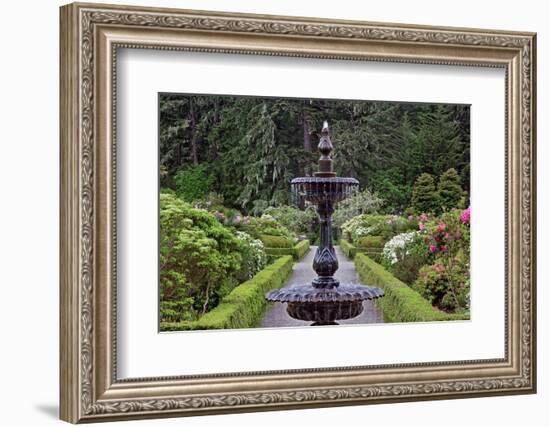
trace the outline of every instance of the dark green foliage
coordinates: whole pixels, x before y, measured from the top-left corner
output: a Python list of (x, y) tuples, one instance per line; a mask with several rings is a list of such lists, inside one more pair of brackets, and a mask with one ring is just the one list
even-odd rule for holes
[(292, 255), (295, 260), (300, 260), (308, 252), (310, 245), (308, 240), (302, 240), (292, 247), (266, 247), (265, 251), (268, 256), (277, 257), (287, 255)]
[(358, 179), (362, 190), (367, 187), (386, 201), (380, 209), (389, 213), (400, 213), (409, 205), (414, 181), (423, 172), (438, 176), (453, 166), (460, 176), (465, 189), (469, 191), (469, 106), (310, 99), (291, 99), (250, 97), (161, 94), (160, 99), (160, 161), (161, 185), (175, 188), (174, 178), (177, 171), (192, 166), (205, 165), (209, 176), (213, 177), (212, 190), (222, 195), (228, 207), (234, 207), (246, 214), (261, 215), (269, 206), (288, 205), (290, 201), (288, 184), (293, 177), (313, 174), (316, 168), (316, 153), (317, 136), (309, 133), (319, 131), (323, 120), (328, 119), (331, 126), (336, 172), (341, 176), (351, 176)]
[(239, 284), (253, 277), (256, 273), (264, 268), (267, 264), (267, 255), (263, 243), (259, 240), (254, 238), (248, 234), (241, 231), (237, 232), (237, 237), (241, 243), (240, 252), (242, 259), (240, 270), (235, 275), (235, 276)]
[(212, 214), (202, 210), (195, 209), (172, 194), (160, 193), (160, 270), (161, 316), (165, 313), (168, 319), (176, 319), (176, 310), (182, 310), (178, 320), (191, 320), (215, 305), (220, 298), (238, 283), (235, 276), (241, 267), (242, 257), (239, 253), (242, 245), (230, 229), (225, 228)]
[(357, 241), (357, 246), (364, 248), (375, 249), (379, 249), (383, 248), (384, 244), (385, 244), (386, 240), (383, 236), (363, 236), (365, 237), (360, 237)]
[(411, 196), (411, 187), (410, 183), (406, 182), (401, 175), (402, 171), (397, 167), (393, 167), (386, 170), (381, 170), (374, 173), (370, 181), (370, 186), (376, 190), (382, 202), (379, 208), (368, 213), (385, 212), (393, 214), (402, 212), (404, 207), (408, 206)]
[(416, 223), (400, 216), (392, 215), (385, 215), (363, 214), (352, 218), (344, 223), (342, 226), (343, 237), (357, 246), (361, 246), (358, 239), (367, 236), (381, 237), (385, 242), (394, 236), (417, 227)]
[(267, 302), (265, 298), (265, 293), (272, 289), (279, 288), (283, 286), (292, 271), (293, 261), (292, 256), (285, 256), (279, 258), (274, 262), (258, 273), (251, 279), (234, 288), (228, 295), (223, 298), (219, 305), (193, 322), (161, 322), (160, 331), (191, 330), (218, 329), (250, 328), (257, 326), (263, 315)]
[(284, 236), (262, 235), (260, 235), (260, 239), (263, 243), (266, 248), (293, 248), (293, 241)]
[(298, 236), (303, 236), (308, 238), (314, 240), (318, 233), (319, 224), (318, 223), (318, 215), (314, 207), (310, 206), (302, 210), (291, 206), (284, 205), (276, 207), (269, 207), (263, 211), (264, 214), (273, 218), (276, 222), (289, 230), (289, 231)]
[(440, 218), (429, 220), (426, 224), (426, 246), (432, 249), (431, 261), (430, 265), (424, 265), (419, 271), (418, 277), (412, 287), (420, 293), (434, 305), (446, 311), (455, 312), (469, 310), (470, 304), (470, 208), (465, 210), (454, 209), (442, 214)]
[(353, 259), (355, 258), (356, 254), (361, 253), (365, 254), (372, 259), (378, 262), (381, 260), (381, 248), (368, 248), (355, 246), (351, 243), (344, 239), (340, 239), (339, 244), (340, 248), (342, 251), (348, 258)]
[(464, 208), (464, 193), (461, 187), (460, 177), (455, 168), (450, 168), (442, 174), (439, 180), (438, 191), (439, 199), (442, 210), (448, 211), (454, 208)]
[(357, 252), (356, 248), (348, 241), (344, 239), (340, 239), (339, 244), (340, 248), (342, 251), (348, 258), (353, 259), (355, 256)]
[(417, 278), (420, 270), (423, 266), (429, 262), (430, 256), (428, 251), (424, 245), (422, 252), (417, 250), (411, 249), (410, 253), (403, 257), (400, 257), (400, 260), (395, 263), (388, 268), (397, 278), (408, 285), (412, 285)]
[(295, 245), (293, 249), (294, 249), (293, 255), (295, 260), (299, 260), (303, 258), (305, 254), (309, 251), (310, 245), (309, 241), (307, 240), (302, 240)]
[(199, 166), (187, 167), (177, 171), (174, 177), (175, 192), (183, 201), (191, 202), (205, 197), (211, 192), (214, 182), (214, 177), (210, 175), (205, 165), (197, 165)]
[(269, 215), (264, 215), (260, 218), (254, 217), (246, 217), (238, 224), (238, 228), (243, 231), (258, 239), (261, 239), (263, 235), (282, 237), (289, 241), (291, 246), (295, 239), (294, 234), (289, 231), (286, 227)]
[(270, 257), (278, 258), (278, 257), (286, 255), (292, 255), (293, 257), (294, 252), (294, 248), (289, 247), (285, 248), (266, 247), (265, 250), (266, 254)]
[(384, 297), (376, 300), (377, 305), (382, 309), (384, 316), (386, 322), (419, 322), (438, 321), (461, 320), (468, 320), (470, 316), (469, 312), (451, 314), (440, 311), (433, 307), (430, 302), (425, 299), (417, 292), (399, 280), (380, 265), (367, 257), (366, 255), (360, 253), (355, 256), (355, 266), (361, 282), (382, 288), (385, 293)]
[(435, 187), (435, 182), (433, 176), (427, 173), (422, 173), (416, 180), (413, 188), (411, 204), (416, 214), (427, 213), (438, 213), (440, 204), (439, 203), (438, 194)]
[(332, 219), (333, 225), (339, 228), (346, 222), (359, 215), (377, 213), (385, 202), (385, 200), (381, 198), (376, 194), (374, 194), (366, 188), (362, 191), (357, 193), (350, 197), (349, 197), (338, 203)]

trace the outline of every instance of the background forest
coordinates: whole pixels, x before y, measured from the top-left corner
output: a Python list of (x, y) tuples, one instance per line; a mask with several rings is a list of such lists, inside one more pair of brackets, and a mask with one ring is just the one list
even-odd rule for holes
[[(359, 252), (388, 274), (388, 284), (399, 280), (399, 307), (383, 309), (387, 321), (410, 321), (448, 318), (436, 313), (440, 310), (467, 318), (469, 314), (469, 196), (470, 170), (469, 106), (358, 101), (166, 94), (159, 94), (160, 218), (160, 308), (161, 330), (256, 327), (263, 316), (266, 305), (264, 295), (269, 290), (283, 285), (295, 262), (305, 255), (318, 240), (318, 216), (313, 206), (298, 205), (291, 195), (290, 182), (295, 177), (312, 175), (317, 169), (319, 132), (324, 121), (328, 119), (333, 147), (334, 168), (338, 175), (356, 178), (360, 183), (358, 192), (337, 205), (333, 218), (334, 234), (343, 252), (352, 260)], [(410, 307), (411, 316), (403, 317), (404, 306)]]
[[(315, 133), (321, 129), (323, 120), (330, 121), (334, 166), (338, 175), (354, 177), (360, 181), (360, 186), (380, 195), (384, 200), (381, 210), (387, 213), (402, 213), (410, 204), (414, 182), (423, 172), (438, 177), (452, 167), (458, 172), (463, 190), (469, 192), (470, 174), (469, 105), (425, 104), (313, 99), (291, 99), (224, 96), (191, 96), (179, 94), (160, 94), (160, 147), (161, 187), (171, 188), (190, 201), (213, 191), (223, 197), (225, 205), (236, 208), (246, 214), (258, 214), (268, 206), (290, 204), (289, 183), (293, 177), (311, 175), (316, 168), (318, 139)], [(196, 182), (196, 187), (189, 186), (189, 182)]]

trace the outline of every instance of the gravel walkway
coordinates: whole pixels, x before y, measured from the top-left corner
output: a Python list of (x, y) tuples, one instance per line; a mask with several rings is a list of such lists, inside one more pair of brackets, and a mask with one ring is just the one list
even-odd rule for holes
[[(301, 326), (308, 326), (310, 322), (294, 319), (289, 316), (286, 311), (286, 303), (275, 302), (270, 306), (260, 326), (261, 327), (278, 327)], [(309, 251), (302, 260), (294, 265), (292, 274), (285, 286), (297, 283), (307, 285), (317, 276), (312, 267), (313, 258), (315, 253), (316, 247), (312, 246)], [(363, 311), (358, 317), (352, 319), (339, 321), (341, 325), (350, 324), (384, 323), (381, 311), (372, 301), (363, 301), (364, 306)], [(345, 256), (337, 245), (335, 248), (339, 263), (339, 268), (334, 276), (342, 282), (360, 283), (353, 262)]]

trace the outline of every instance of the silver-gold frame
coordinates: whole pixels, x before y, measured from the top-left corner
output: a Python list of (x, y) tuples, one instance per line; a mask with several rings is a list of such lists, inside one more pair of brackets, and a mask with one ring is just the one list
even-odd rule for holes
[[(73, 4), (61, 7), (60, 75), (61, 198), (60, 205), (60, 417), (72, 423), (128, 419), (375, 403), (527, 393), (536, 391), (536, 273), (535, 68), (536, 37), (534, 33), (376, 23), (92, 4)], [(198, 51), (233, 54), (272, 55), (334, 59), (496, 67), (506, 70), (506, 133), (506, 152), (505, 273), (505, 357), (501, 359), (261, 372), (118, 380), (116, 370), (116, 190), (115, 181), (116, 79), (115, 66), (118, 47)]]

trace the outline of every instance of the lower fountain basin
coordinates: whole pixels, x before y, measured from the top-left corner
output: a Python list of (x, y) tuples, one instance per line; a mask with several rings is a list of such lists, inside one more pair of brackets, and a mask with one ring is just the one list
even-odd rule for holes
[(363, 301), (356, 301), (332, 302), (298, 302), (288, 303), (287, 308), (287, 313), (293, 318), (300, 320), (313, 322), (311, 326), (324, 325), (337, 325), (337, 320), (342, 320), (351, 319), (361, 314), (363, 310)]
[(335, 325), (337, 320), (344, 320), (356, 317), (363, 311), (363, 301), (382, 297), (384, 293), (383, 289), (356, 284), (342, 284), (336, 287), (328, 288), (319, 288), (309, 285), (296, 285), (270, 291), (266, 296), (267, 301), (287, 302), (287, 313), (294, 319), (315, 322), (311, 325)]

